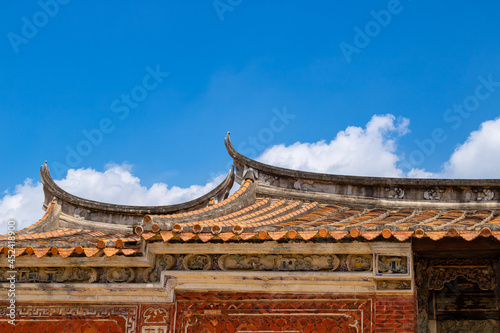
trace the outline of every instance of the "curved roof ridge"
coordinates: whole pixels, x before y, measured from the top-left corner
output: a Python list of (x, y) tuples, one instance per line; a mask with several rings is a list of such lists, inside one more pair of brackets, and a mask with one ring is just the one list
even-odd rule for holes
[(213, 198), (223, 199), (228, 194), (234, 183), (234, 167), (232, 167), (224, 180), (212, 190), (205, 194), (195, 199), (183, 203), (159, 206), (140, 206), (113, 204), (100, 202), (82, 198), (71, 194), (67, 192), (58, 186), (51, 177), (49, 170), (45, 162), (40, 169), (40, 176), (44, 187), (44, 191), (49, 193), (53, 196), (46, 197), (46, 202), (54, 197), (78, 207), (110, 213), (116, 213), (128, 215), (161, 214), (171, 214), (181, 211), (185, 211), (198, 208), (207, 204)]
[(225, 139), (225, 144), (228, 154), (236, 161), (243, 165), (268, 174), (285, 176), (289, 177), (327, 182), (348, 183), (355, 185), (385, 185), (390, 186), (403, 185), (426, 186), (500, 186), (500, 179), (446, 179), (424, 178), (405, 178), (383, 177), (361, 176), (330, 174), (296, 170), (269, 165), (252, 159), (239, 153), (232, 144), (230, 138), (230, 132), (227, 132)]

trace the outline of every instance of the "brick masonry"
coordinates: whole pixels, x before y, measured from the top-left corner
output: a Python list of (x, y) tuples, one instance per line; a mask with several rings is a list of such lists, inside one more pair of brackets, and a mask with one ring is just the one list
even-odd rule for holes
[(18, 316), (15, 328), (8, 324), (5, 315), (5, 302), (2, 306), (0, 325), (0, 332), (81, 332), (85, 333), (102, 332), (131, 332), (164, 333), (171, 332), (232, 333), (241, 331), (254, 332), (284, 332), (288, 331), (314, 333), (349, 332), (416, 332), (416, 307), (414, 298), (410, 296), (383, 296), (352, 294), (336, 295), (266, 294), (262, 293), (177, 293), (174, 305), (152, 304), (115, 304), (92, 306), (85, 304), (18, 304)]

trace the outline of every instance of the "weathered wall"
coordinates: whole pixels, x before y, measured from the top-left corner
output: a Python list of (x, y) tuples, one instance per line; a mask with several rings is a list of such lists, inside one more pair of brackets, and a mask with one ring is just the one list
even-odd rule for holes
[(355, 294), (331, 295), (266, 294), (262, 293), (185, 293), (176, 294), (175, 304), (169, 305), (151, 304), (90, 306), (86, 304), (18, 304), (18, 315), (17, 324), (15, 328), (2, 319), (0, 326), (0, 332), (130, 332), (164, 333), (171, 332), (211, 332), (216, 333), (246, 331), (274, 331), (325, 332), (416, 332), (416, 311), (414, 298), (409, 296), (382, 296)]

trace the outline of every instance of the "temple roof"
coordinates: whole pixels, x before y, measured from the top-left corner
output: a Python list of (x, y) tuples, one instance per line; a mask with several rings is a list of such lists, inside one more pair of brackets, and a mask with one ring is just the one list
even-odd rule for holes
[[(15, 255), (35, 253), (39, 257), (48, 255), (81, 256), (141, 255), (146, 243), (161, 241), (174, 243), (193, 242), (261, 242), (267, 240), (281, 240), (335, 242), (386, 240), (405, 242), (412, 237), (419, 238), (427, 237), (434, 240), (457, 237), (470, 241), (479, 237), (493, 237), (500, 241), (500, 179), (418, 179), (346, 176), (315, 173), (270, 166), (241, 155), (232, 146), (228, 133), (225, 142), (229, 154), (233, 159), (233, 167), (224, 181), (209, 193), (188, 202), (169, 206), (127, 206), (97, 202), (77, 197), (64, 191), (50, 177), (49, 169), (44, 165), (40, 171), (44, 189), (46, 214), (41, 220), (17, 234), (17, 246), (23, 250)], [(234, 181), (240, 184), (239, 190), (228, 196)], [(6, 236), (0, 236), (0, 246), (6, 246)]]

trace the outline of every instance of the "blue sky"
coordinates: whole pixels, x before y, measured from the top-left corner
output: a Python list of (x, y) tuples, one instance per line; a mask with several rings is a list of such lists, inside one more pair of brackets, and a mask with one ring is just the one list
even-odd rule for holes
[[(380, 148), (391, 155), (390, 164), (399, 176), (418, 175), (469, 176), (464, 174), (444, 172), (453, 154), (484, 122), (498, 118), (500, 102), (500, 3), (491, 1), (440, 3), (414, 0), (357, 2), (338, 1), (330, 2), (218, 0), (214, 1), (92, 1), (43, 0), (28, 2), (9, 1), (0, 3), (0, 113), (0, 148), (2, 155), (0, 186), (5, 196), (14, 195), (19, 184), (30, 178), (36, 188), (39, 167), (46, 159), (55, 179), (65, 179), (67, 169), (90, 169), (101, 173), (111, 168), (110, 164), (121, 166), (147, 188), (159, 183), (186, 188), (196, 183), (202, 187), (227, 170), (231, 162), (222, 142), (226, 131), (231, 131), (233, 143), (253, 158), (307, 168), (303, 163), (279, 158), (278, 148), (288, 149), (293, 158), (310, 156), (296, 154), (292, 145), (299, 141), (301, 149), (320, 148), (341, 135), (354, 136), (348, 127), (368, 131), (368, 124), (374, 115), (387, 115), (389, 123), (371, 123), (382, 137)], [(318, 152), (323, 160), (332, 160), (342, 146), (354, 155), (368, 140), (349, 141), (352, 145), (338, 143)], [(358, 170), (348, 165), (342, 170), (328, 165), (318, 171), (370, 174), (370, 170)], [(454, 104), (464, 105), (472, 111), (453, 112)], [(481, 136), (487, 138), (498, 129), (495, 124)], [(486, 151), (483, 156), (497, 156), (500, 151)], [(470, 147), (486, 147), (483, 142)], [(370, 163), (357, 158), (355, 163)]]

